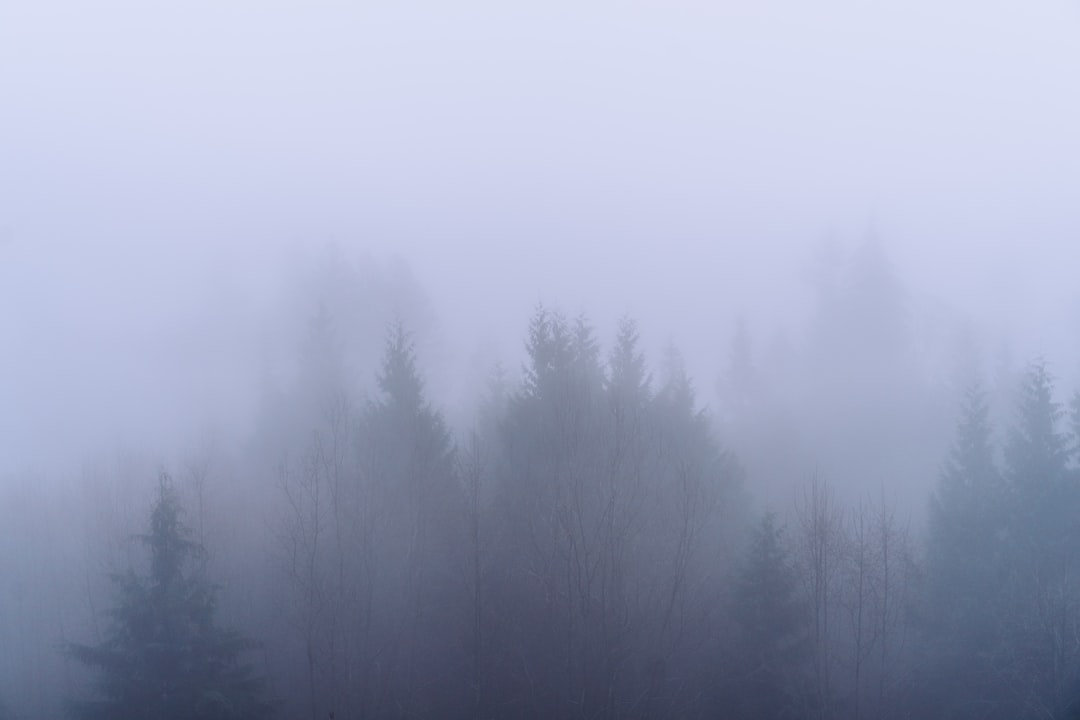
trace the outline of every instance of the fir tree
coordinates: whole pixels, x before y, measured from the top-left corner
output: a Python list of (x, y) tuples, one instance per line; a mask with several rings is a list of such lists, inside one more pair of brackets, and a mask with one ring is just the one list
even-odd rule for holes
[(205, 577), (205, 551), (182, 522), (180, 505), (168, 475), (162, 474), (148, 533), (137, 537), (151, 553), (148, 575), (133, 570), (114, 576), (119, 600), (110, 613), (112, 621), (107, 637), (97, 645), (69, 645), (71, 656), (97, 671), (99, 679), (97, 697), (71, 704), (72, 715), (81, 720), (252, 720), (269, 716), (272, 708), (264, 694), (263, 682), (241, 658), (256, 645), (236, 631), (216, 625), (216, 588)]
[(1003, 641), (997, 620), (1002, 610), (998, 591), (1004, 572), (1004, 534), (1002, 524), (1007, 507), (1004, 480), (994, 460), (995, 448), (985, 393), (975, 384), (965, 393), (953, 445), (941, 472), (929, 506), (926, 570), (927, 605), (924, 618), (927, 643), (935, 650), (928, 655), (933, 661), (922, 668), (928, 696), (934, 698), (932, 714), (939, 717), (963, 717), (975, 709), (991, 718), (1004, 708), (994, 661)]
[(1076, 579), (1080, 576), (1080, 564), (1075, 551), (1080, 538), (1076, 520), (1080, 502), (1080, 495), (1068, 469), (1069, 441), (1060, 427), (1066, 413), (1054, 397), (1054, 380), (1041, 360), (1030, 365), (1024, 377), (1012, 431), (1005, 449), (1008, 512), (1005, 518), (1004, 570), (998, 594), (1006, 604), (999, 616), (1005, 642), (1001, 654), (1010, 659), (1000, 674), (1023, 705), (1023, 711), (1013, 713), (1011, 717), (1036, 716), (1032, 708), (1045, 708), (1056, 717), (1075, 710), (1075, 688), (1080, 682), (1080, 623), (1074, 609), (1080, 605)]
[(1005, 449), (1006, 475), (1012, 489), (1017, 495), (1035, 497), (1053, 489), (1063, 481), (1070, 448), (1065, 434), (1058, 429), (1065, 411), (1054, 398), (1054, 380), (1043, 361), (1038, 361), (1029, 366), (1023, 379), (1015, 421)]
[(736, 578), (733, 597), (732, 616), (736, 626), (734, 649), (732, 687), (729, 703), (732, 717), (760, 719), (796, 717), (804, 698), (808, 632), (807, 609), (798, 596), (798, 580), (790, 555), (784, 545), (782, 529), (771, 514), (766, 514), (754, 531), (746, 560)]
[[(963, 616), (985, 599), (985, 593), (993, 587), (985, 572), (992, 551), (1003, 505), (1003, 487), (1001, 475), (994, 460), (994, 449), (985, 394), (978, 386), (973, 386), (966, 393), (953, 447), (945, 463), (930, 502), (928, 580), (941, 601), (949, 600), (945, 605)], [(958, 605), (955, 591), (972, 595)]]
[(464, 700), (464, 669), (448, 660), (445, 654), (456, 648), (452, 593), (460, 591), (453, 571), (454, 553), (466, 539), (456, 521), (464, 511), (464, 499), (455, 476), (455, 454), (450, 433), (442, 414), (428, 402), (412, 339), (401, 321), (390, 326), (377, 383), (379, 392), (360, 418), (361, 481), (367, 484), (373, 513), (364, 543), (377, 582), (369, 589), (385, 604), (362, 622), (371, 627), (362, 631), (359, 643), (372, 646), (367, 660), (370, 686), (379, 688), (379, 694), (370, 693), (375, 715), (434, 717), (451, 716)]

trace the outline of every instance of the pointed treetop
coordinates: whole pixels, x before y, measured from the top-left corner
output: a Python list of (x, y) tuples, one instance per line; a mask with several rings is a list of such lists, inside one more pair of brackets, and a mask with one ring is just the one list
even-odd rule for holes
[(413, 341), (401, 321), (397, 320), (389, 326), (381, 370), (377, 378), (378, 387), (386, 396), (387, 402), (416, 412), (423, 408), (423, 382), (418, 372)]
[(651, 377), (648, 372), (644, 356), (639, 347), (639, 335), (636, 322), (628, 317), (623, 317), (619, 323), (615, 344), (608, 361), (609, 375), (608, 386), (616, 396), (624, 398), (640, 398), (647, 401), (650, 396)]
[(1055, 382), (1044, 360), (1040, 359), (1030, 364), (1025, 372), (1020, 389), (1015, 421), (1005, 449), (1005, 457), (1008, 479), (1016, 487), (1056, 482), (1062, 479), (1066, 469), (1069, 449), (1067, 439), (1058, 427), (1064, 413), (1062, 407), (1054, 398)]
[(158, 496), (151, 514), (150, 533), (140, 536), (141, 541), (150, 548), (151, 556), (151, 579), (156, 587), (169, 587), (180, 579), (187, 564), (205, 560), (205, 550), (192, 539), (190, 530), (183, 524), (181, 506), (171, 478), (166, 472), (162, 471), (159, 476)]
[(526, 348), (528, 359), (524, 370), (525, 380), (524, 387), (526, 394), (535, 397), (543, 395), (548, 388), (554, 376), (567, 368), (573, 355), (572, 334), (565, 319), (561, 314), (547, 310), (544, 306), (540, 305), (530, 320)]

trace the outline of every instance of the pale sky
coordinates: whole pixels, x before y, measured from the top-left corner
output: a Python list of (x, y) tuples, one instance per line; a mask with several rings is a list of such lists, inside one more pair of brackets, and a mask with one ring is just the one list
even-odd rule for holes
[(540, 300), (608, 322), (625, 311), (635, 314), (655, 344), (674, 340), (702, 373), (723, 354), (721, 337), (740, 313), (766, 329), (798, 314), (806, 296), (806, 265), (823, 237), (854, 241), (874, 227), (917, 299), (969, 314), (1018, 340), (1022, 352), (1076, 353), (1080, 291), (1080, 0), (758, 0), (698, 2), (262, 2), (222, 0), (175, 3), (0, 0), (0, 432), (20, 446), (68, 422), (74, 435), (103, 397), (116, 397), (115, 413), (140, 413), (147, 399), (123, 388), (153, 388), (163, 368), (145, 365), (139, 352), (224, 307), (257, 307), (296, 244), (336, 241), (359, 252), (404, 258), (430, 296), (462, 363), (479, 341), (518, 349), (529, 311)]

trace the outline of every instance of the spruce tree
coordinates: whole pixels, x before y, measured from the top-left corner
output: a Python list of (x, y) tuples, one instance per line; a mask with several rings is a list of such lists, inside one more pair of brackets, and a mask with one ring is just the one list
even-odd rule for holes
[(923, 617), (927, 643), (933, 651), (922, 671), (928, 696), (934, 698), (929, 714), (939, 717), (963, 717), (974, 709), (992, 718), (1004, 708), (995, 661), (1003, 642), (998, 619), (1003, 610), (998, 592), (1004, 572), (1004, 534), (1002, 525), (1007, 506), (1004, 481), (994, 459), (995, 448), (985, 392), (975, 384), (965, 393), (952, 449), (942, 469), (929, 507), (925, 586), (927, 600)]
[(976, 385), (966, 392), (952, 449), (945, 463), (930, 502), (928, 525), (928, 581), (939, 602), (961, 617), (968, 617), (973, 608), (983, 603), (994, 582), (988, 575), (1004, 502), (1002, 477), (994, 460), (994, 448), (988, 408), (984, 392)]
[(369, 578), (370, 609), (361, 622), (357, 642), (366, 654), (366, 686), (360, 690), (374, 715), (421, 717), (449, 717), (466, 704), (466, 672), (459, 660), (461, 649), (457, 612), (465, 600), (453, 562), (467, 535), (458, 522), (464, 511), (464, 498), (455, 475), (455, 451), (445, 419), (428, 401), (411, 335), (399, 321), (389, 327), (377, 383), (378, 393), (367, 406), (359, 422), (360, 482), (366, 485), (368, 507), (363, 551), (368, 554), (362, 577)]
[(118, 599), (110, 614), (112, 622), (105, 640), (95, 645), (71, 644), (68, 649), (73, 657), (96, 671), (99, 679), (96, 697), (71, 703), (71, 715), (81, 720), (252, 720), (269, 716), (273, 708), (264, 693), (264, 683), (242, 659), (256, 644), (236, 631), (219, 627), (216, 622), (216, 588), (206, 578), (206, 552), (182, 521), (180, 504), (168, 475), (161, 475), (158, 495), (151, 514), (149, 532), (138, 537), (150, 554), (149, 573), (132, 571), (114, 576)]
[(1043, 361), (1037, 361), (1029, 366), (1024, 376), (1014, 423), (1005, 449), (1006, 475), (1012, 489), (1021, 500), (1033, 500), (1050, 492), (1064, 481), (1070, 447), (1066, 435), (1058, 428), (1064, 416), (1064, 410), (1054, 398), (1054, 380)]
[(1005, 474), (1008, 496), (1008, 511), (1005, 518), (1004, 569), (999, 594), (1006, 606), (999, 615), (1005, 641), (1000, 654), (1009, 661), (1000, 663), (1002, 679), (1023, 705), (1012, 717), (1043, 715), (1043, 707), (1056, 718), (1076, 710), (1074, 689), (1080, 684), (1080, 623), (1074, 609), (1080, 605), (1080, 561), (1075, 552), (1080, 536), (1076, 520), (1080, 507), (1080, 496), (1068, 465), (1071, 444), (1061, 428), (1066, 413), (1054, 396), (1054, 380), (1042, 361), (1031, 364), (1025, 374), (1012, 431), (1005, 449)]
[(798, 716), (805, 700), (808, 641), (808, 610), (799, 597), (798, 579), (790, 554), (784, 544), (782, 530), (772, 514), (766, 514), (754, 531), (745, 561), (735, 579), (732, 612), (736, 632), (729, 677), (730, 685), (727, 701), (728, 716), (758, 720)]

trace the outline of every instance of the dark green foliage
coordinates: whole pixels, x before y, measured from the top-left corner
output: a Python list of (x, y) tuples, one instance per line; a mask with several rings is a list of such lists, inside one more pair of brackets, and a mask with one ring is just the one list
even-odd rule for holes
[(99, 679), (97, 698), (71, 703), (72, 715), (83, 720), (186, 720), (190, 719), (243, 720), (268, 717), (272, 707), (263, 694), (263, 683), (241, 659), (255, 644), (234, 630), (222, 629), (215, 624), (215, 588), (205, 577), (205, 552), (182, 523), (180, 504), (167, 476), (163, 475), (150, 523), (150, 532), (138, 538), (150, 551), (150, 572), (145, 575), (132, 571), (115, 577), (119, 602), (111, 612), (112, 623), (106, 639), (98, 645), (71, 644), (68, 651), (76, 659), (97, 671)]

